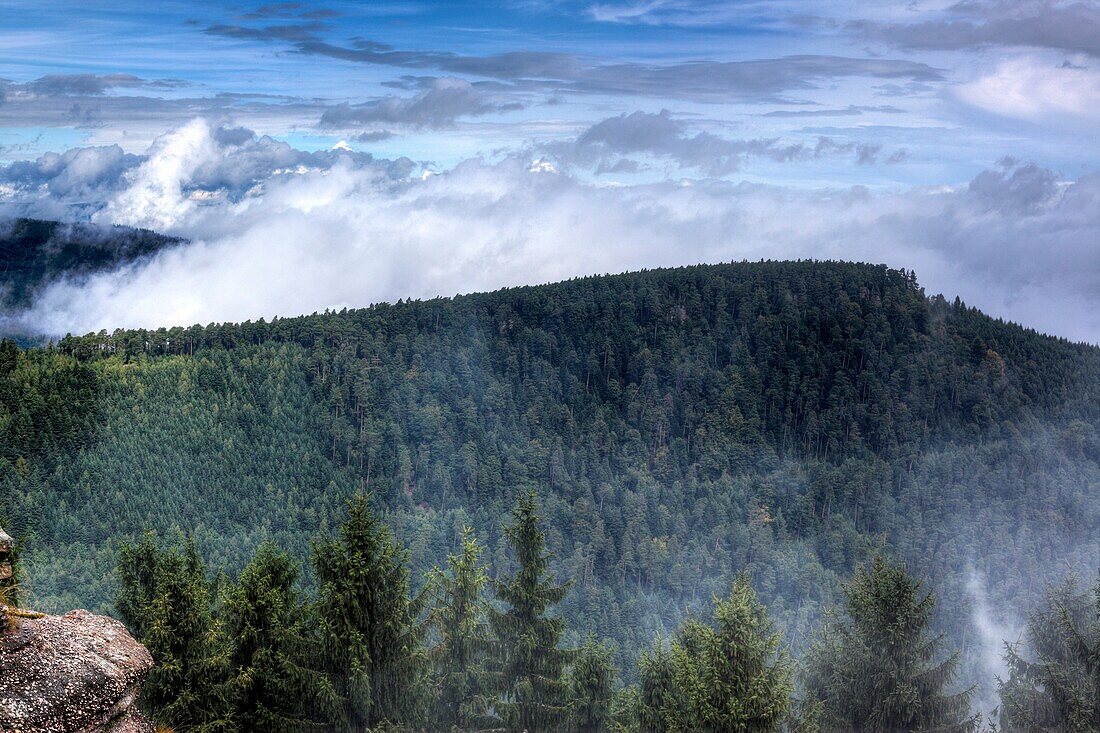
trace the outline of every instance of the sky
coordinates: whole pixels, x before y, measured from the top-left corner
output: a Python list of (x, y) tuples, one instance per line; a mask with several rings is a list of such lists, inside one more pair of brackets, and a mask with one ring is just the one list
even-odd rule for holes
[(248, 3), (138, 2), (0, 2), (0, 216), (29, 216), (145, 227), (184, 237), (191, 243), (144, 262), (83, 280), (54, 283), (21, 318), (26, 327), (49, 333), (229, 321), (298, 314), (410, 297), (423, 298), (640, 268), (748, 259), (816, 258), (879, 262), (914, 271), (928, 292), (957, 296), (993, 315), (1072, 340), (1100, 341), (1100, 1), (986, 0), (839, 3), (822, 0), (700, 0)]

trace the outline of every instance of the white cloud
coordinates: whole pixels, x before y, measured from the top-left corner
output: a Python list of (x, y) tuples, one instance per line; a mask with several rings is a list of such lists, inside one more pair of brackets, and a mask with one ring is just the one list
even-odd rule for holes
[(125, 326), (157, 326), (292, 315), (406, 297), (428, 297), (554, 280), (585, 274), (738, 259), (826, 258), (878, 262), (915, 270), (928, 290), (961, 297), (991, 313), (1075, 339), (1100, 340), (1100, 175), (1085, 176), (1075, 183), (1059, 184), (1050, 172), (1033, 166), (982, 173), (969, 187), (873, 194), (859, 187), (835, 191), (810, 191), (717, 181), (620, 186), (595, 186), (513, 157), (492, 165), (475, 159), (424, 179), (388, 177), (345, 156), (326, 168), (269, 177), (253, 196), (214, 198), (200, 205), (191, 198), (189, 175), (208, 167), (210, 129), (195, 122), (162, 139), (125, 187), (109, 202), (99, 218), (146, 225), (172, 223), (171, 232), (191, 237), (194, 244), (162, 253), (150, 262), (76, 283), (62, 282), (49, 287), (22, 321), (54, 333), (80, 332)]
[(973, 106), (1002, 116), (1033, 121), (1056, 121), (1060, 118), (1088, 121), (1100, 121), (1100, 70), (1087, 66), (1068, 63), (1058, 64), (1032, 57), (1021, 57), (1002, 61), (994, 71), (959, 87), (956, 93), (961, 100)]

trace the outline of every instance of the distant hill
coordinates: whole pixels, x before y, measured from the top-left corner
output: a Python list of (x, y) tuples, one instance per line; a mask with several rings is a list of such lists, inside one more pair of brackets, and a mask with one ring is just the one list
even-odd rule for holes
[[(494, 572), (508, 563), (499, 527), (519, 490), (540, 492), (557, 573), (575, 583), (563, 606), (573, 628), (616, 639), (623, 663), (745, 569), (797, 649), (854, 565), (881, 548), (905, 560), (941, 594), (940, 618), (975, 666), (991, 656), (973, 614), (1021, 608), (1069, 564), (1094, 563), (1100, 544), (1100, 350), (994, 320), (963, 304), (925, 295), (912, 273), (871, 265), (830, 262), (759, 262), (658, 270), (277, 320), (65, 338), (52, 351), (0, 348), (0, 502), (9, 530), (32, 538), (28, 563), (39, 606), (108, 608), (116, 543), (148, 529), (191, 532), (214, 565), (236, 568), (267, 538), (304, 556), (317, 532), (333, 527), (345, 498), (360, 487), (371, 492), (419, 569), (441, 560), (469, 524), (487, 544)], [(137, 237), (148, 248), (171, 243)]]
[(21, 218), (0, 220), (0, 304), (5, 309), (21, 309), (30, 306), (36, 291), (52, 282), (62, 278), (80, 279), (96, 272), (108, 270), (149, 257), (163, 249), (180, 244), (183, 240), (146, 230), (117, 226), (100, 226), (88, 223), (68, 223)]

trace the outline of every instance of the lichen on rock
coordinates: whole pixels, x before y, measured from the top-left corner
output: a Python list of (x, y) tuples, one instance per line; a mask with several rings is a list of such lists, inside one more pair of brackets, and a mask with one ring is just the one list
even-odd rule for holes
[(131, 636), (119, 621), (78, 609), (61, 616), (43, 616), (39, 618), (15, 618), (15, 624), (7, 632), (0, 632), (0, 731), (15, 733), (152, 733), (153, 728), (135, 706), (142, 684), (153, 662), (149, 652)]

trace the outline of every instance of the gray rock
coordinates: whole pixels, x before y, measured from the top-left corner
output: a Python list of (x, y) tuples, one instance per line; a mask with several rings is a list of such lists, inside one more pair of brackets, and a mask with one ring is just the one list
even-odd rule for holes
[(46, 616), (39, 618), (17, 618), (13, 629), (0, 633), (0, 731), (7, 733), (153, 733), (153, 727), (137, 710), (135, 703), (146, 675), (153, 663), (150, 654), (118, 621), (78, 609), (62, 616)]

